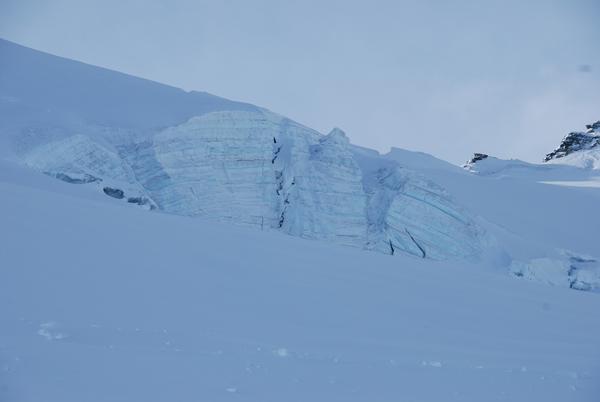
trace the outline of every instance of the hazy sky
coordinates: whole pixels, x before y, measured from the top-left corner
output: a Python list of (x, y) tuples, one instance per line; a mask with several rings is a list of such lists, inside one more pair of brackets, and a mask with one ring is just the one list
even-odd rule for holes
[(584, 124), (600, 119), (600, 0), (535, 1), (531, 0), (476, 1), (319, 1), (247, 0), (194, 1), (54, 0), (50, 1), (0, 0), (0, 36), (33, 48), (188, 89), (201, 90), (269, 108), (325, 133), (335, 126), (343, 128), (354, 143), (387, 151), (392, 146), (424, 151), (456, 163), (465, 161), (474, 151), (538, 161), (556, 146), (567, 131), (583, 129)]

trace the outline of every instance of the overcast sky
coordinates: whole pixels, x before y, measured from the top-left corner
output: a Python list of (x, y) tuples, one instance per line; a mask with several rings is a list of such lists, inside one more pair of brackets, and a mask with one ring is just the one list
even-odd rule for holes
[(536, 1), (532, 0), (464, 1), (339, 1), (227, 0), (201, 1), (47, 0), (0, 0), (0, 36), (32, 48), (188, 89), (194, 89), (263, 106), (326, 133), (335, 125), (346, 131), (352, 142), (387, 152), (391, 146), (424, 151), (458, 164), (475, 151), (539, 162), (568, 131), (583, 129), (584, 124), (600, 119), (600, 0)]

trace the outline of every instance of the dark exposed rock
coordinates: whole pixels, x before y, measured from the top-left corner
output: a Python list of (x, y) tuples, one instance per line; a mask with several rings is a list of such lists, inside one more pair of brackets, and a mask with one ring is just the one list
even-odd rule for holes
[(87, 174), (83, 174), (76, 176), (71, 176), (65, 173), (52, 173), (48, 172), (47, 174), (65, 182), (73, 184), (83, 184), (95, 182), (102, 181), (101, 179), (91, 175)]
[(156, 209), (155, 205), (151, 202), (151, 200), (145, 197), (128, 197), (127, 200), (128, 203), (136, 204), (142, 206), (149, 205), (151, 210)]
[(124, 194), (123, 190), (109, 187), (104, 187), (103, 190), (104, 193), (109, 196), (118, 199), (122, 199), (124, 198)]
[(588, 125), (586, 124), (587, 132), (571, 132), (563, 139), (559, 147), (545, 156), (544, 161), (547, 162), (553, 159), (558, 159), (578, 151), (584, 150), (588, 150), (593, 148), (600, 147), (600, 121)]
[(481, 153), (474, 153), (472, 158), (469, 160), (463, 165), (461, 166), (464, 168), (469, 168), (477, 162), (485, 159), (489, 157), (487, 154)]
[(468, 162), (473, 163), (480, 161), (484, 159), (488, 158), (488, 155), (483, 153), (474, 153), (474, 154), (473, 158)]
[(146, 199), (142, 197), (130, 197), (126, 199), (128, 203), (134, 203), (140, 205), (144, 205), (148, 203), (147, 199)]
[(594, 123), (586, 125), (587, 133), (598, 132), (600, 132), (600, 121), (597, 121)]

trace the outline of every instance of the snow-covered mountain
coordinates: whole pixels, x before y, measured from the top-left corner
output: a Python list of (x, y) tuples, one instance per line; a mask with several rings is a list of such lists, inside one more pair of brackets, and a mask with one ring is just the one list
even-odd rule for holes
[(559, 147), (552, 152), (546, 155), (544, 161), (550, 163), (567, 164), (587, 169), (593, 169), (600, 170), (600, 121), (586, 125), (587, 132), (571, 132), (563, 139)]
[(574, 175), (585, 176), (600, 176), (599, 172), (587, 172), (584, 170), (600, 170), (600, 121), (586, 125), (586, 132), (572, 132), (566, 135), (556, 149), (546, 155), (542, 162), (548, 165), (561, 165), (557, 168), (543, 168), (539, 165), (516, 160), (505, 161), (483, 153), (475, 153), (473, 157), (463, 165), (464, 168), (475, 173), (484, 174), (490, 174), (502, 171), (517, 169), (521, 168), (528, 169), (535, 169), (554, 172), (552, 173), (560, 175), (560, 171), (570, 171), (563, 166), (573, 166), (581, 169), (574, 170), (570, 170)]
[(577, 185), (574, 180), (589, 180), (589, 186), (596, 186), (594, 182), (600, 179), (600, 134), (600, 121), (586, 125), (587, 132), (572, 132), (565, 136), (558, 147), (553, 151), (547, 154), (543, 160), (543, 164), (533, 164), (518, 160), (504, 160), (482, 153), (475, 153), (473, 157), (462, 166), (467, 170), (480, 175), (494, 175), (499, 174), (517, 176), (534, 176), (538, 178), (545, 178), (549, 181), (569, 178), (573, 181), (572, 185)]

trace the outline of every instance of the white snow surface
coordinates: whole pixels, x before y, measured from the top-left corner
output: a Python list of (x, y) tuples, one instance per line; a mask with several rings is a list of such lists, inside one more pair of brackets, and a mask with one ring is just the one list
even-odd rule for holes
[(479, 401), (597, 401), (600, 394), (600, 298), (596, 294), (537, 284), (482, 270), (479, 264), (431, 261), (404, 255), (394, 257), (222, 223), (144, 211), (118, 203), (84, 186), (76, 186), (5, 164), (0, 172), (0, 256), (0, 401), (232, 401)]
[(600, 147), (594, 147), (596, 148), (583, 151), (576, 152), (558, 159), (553, 159), (547, 162), (551, 164), (561, 164), (574, 166), (586, 169), (600, 170)]

